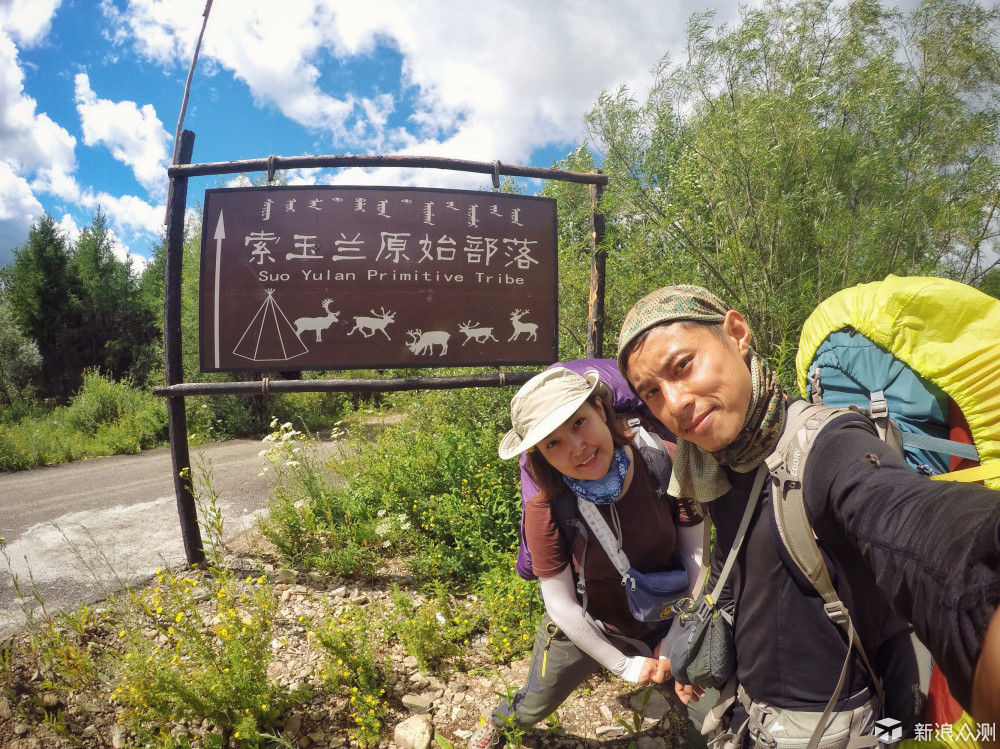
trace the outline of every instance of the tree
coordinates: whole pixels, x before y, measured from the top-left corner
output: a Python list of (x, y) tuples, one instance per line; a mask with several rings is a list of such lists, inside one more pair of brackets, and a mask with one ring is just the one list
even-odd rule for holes
[(43, 395), (67, 399), (79, 383), (78, 373), (68, 371), (64, 364), (64, 358), (72, 349), (68, 333), (78, 325), (75, 319), (75, 300), (70, 269), (70, 256), (65, 238), (52, 218), (45, 215), (32, 227), (26, 244), (14, 252), (15, 257), (9, 275), (9, 289), (6, 296), (14, 322), (27, 337), (35, 341), (42, 361), (40, 374), (39, 389)]
[(23, 392), (33, 375), (39, 370), (42, 360), (35, 342), (25, 337), (15, 321), (9, 302), (0, 290), (0, 397), (6, 405), (10, 405), (23, 397)]
[(127, 263), (114, 256), (114, 239), (108, 228), (105, 214), (98, 210), (89, 226), (83, 230), (75, 246), (71, 247), (51, 217), (45, 215), (32, 228), (26, 245), (15, 252), (15, 260), (5, 278), (6, 294), (13, 320), (27, 337), (35, 340), (42, 362), (37, 388), (42, 395), (66, 401), (82, 383), (84, 371), (93, 368), (116, 380), (131, 379), (135, 384), (143, 385), (156, 362), (156, 342), (159, 337), (157, 310), (152, 307), (149, 295), (140, 294), (139, 279)]
[(114, 239), (108, 227), (106, 214), (98, 208), (90, 225), (81, 232), (71, 259), (71, 270), (78, 306), (75, 316), (79, 323), (74, 336), (77, 349), (76, 366), (80, 372), (93, 366), (118, 381), (128, 377), (138, 384), (144, 384), (152, 362), (147, 351), (159, 337), (156, 313), (140, 290), (139, 279), (129, 264), (118, 259), (114, 254)]
[(648, 271), (647, 290), (666, 283), (702, 283), (752, 315), (761, 352), (788, 364), (804, 319), (818, 302), (841, 288), (895, 274), (935, 274), (975, 283), (990, 269), (997, 242), (1000, 199), (997, 128), (1000, 118), (1000, 58), (995, 41), (999, 12), (970, 2), (927, 0), (908, 17), (882, 7), (876, 0), (856, 0), (845, 5), (823, 0), (768, 0), (760, 9), (746, 10), (735, 28), (713, 27), (710, 13), (693, 16), (689, 24), (687, 58), (681, 65), (664, 58), (645, 102), (625, 88), (603, 94), (586, 119), (611, 179), (604, 208), (613, 221), (608, 240)]

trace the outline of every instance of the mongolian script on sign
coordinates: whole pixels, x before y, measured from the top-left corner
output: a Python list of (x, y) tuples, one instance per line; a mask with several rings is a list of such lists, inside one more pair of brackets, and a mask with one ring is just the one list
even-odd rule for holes
[(289, 186), (206, 190), (202, 243), (200, 313), (202, 371), (281, 371), (395, 367), (542, 364), (557, 360), (557, 296), (556, 206), (554, 200), (497, 193), (378, 187)]

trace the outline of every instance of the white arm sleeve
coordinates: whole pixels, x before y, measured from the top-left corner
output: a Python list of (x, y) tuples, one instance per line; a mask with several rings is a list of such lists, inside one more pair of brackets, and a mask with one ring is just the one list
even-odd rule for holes
[(576, 597), (571, 565), (567, 565), (559, 574), (553, 577), (539, 579), (547, 613), (552, 620), (575, 645), (614, 674), (631, 683), (637, 683), (645, 659), (641, 656), (626, 656), (617, 648), (590, 622), (584, 616), (584, 611)]
[[(704, 524), (700, 524), (692, 526), (677, 526), (677, 550), (688, 573), (689, 587), (688, 597), (694, 599), (700, 583), (704, 538)], [(669, 629), (661, 642), (659, 650), (659, 659), (669, 658), (670, 649), (679, 632), (679, 617), (675, 616)]]

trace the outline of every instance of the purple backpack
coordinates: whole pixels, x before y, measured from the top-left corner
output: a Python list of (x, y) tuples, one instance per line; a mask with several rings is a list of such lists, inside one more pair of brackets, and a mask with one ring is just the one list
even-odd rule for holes
[[(665, 440), (673, 442), (675, 438), (652, 415), (642, 401), (635, 394), (617, 368), (615, 359), (592, 359), (579, 359), (551, 365), (564, 367), (581, 375), (592, 369), (599, 373), (601, 381), (608, 386), (612, 394), (611, 408), (618, 414), (633, 414), (654, 428), (655, 432)], [(519, 457), (522, 506), (520, 533), (520, 543), (515, 568), (519, 576), (527, 580), (537, 579), (533, 572), (530, 553), (526, 542), (524, 526), (524, 505), (528, 499), (540, 491), (526, 468), (526, 453)], [(556, 512), (558, 522), (561, 516)]]

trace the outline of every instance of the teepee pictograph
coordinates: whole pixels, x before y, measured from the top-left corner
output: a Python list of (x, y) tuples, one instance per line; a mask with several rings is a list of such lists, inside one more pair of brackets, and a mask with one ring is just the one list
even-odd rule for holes
[(308, 349), (297, 334), (293, 325), (288, 319), (278, 305), (273, 296), (275, 289), (266, 289), (266, 298), (260, 307), (233, 351), (235, 355), (254, 361), (284, 361), (307, 353)]

